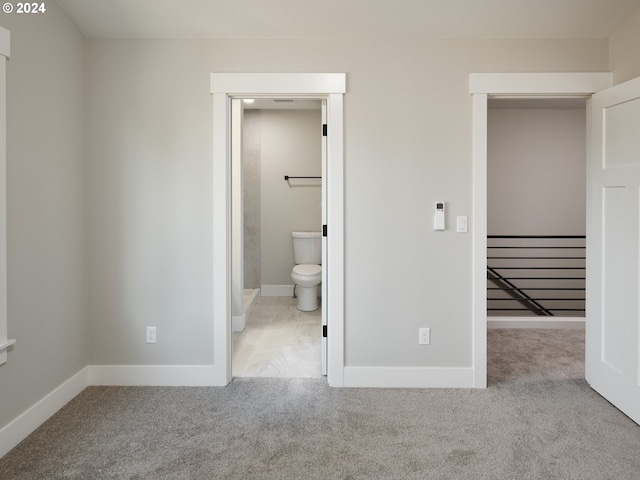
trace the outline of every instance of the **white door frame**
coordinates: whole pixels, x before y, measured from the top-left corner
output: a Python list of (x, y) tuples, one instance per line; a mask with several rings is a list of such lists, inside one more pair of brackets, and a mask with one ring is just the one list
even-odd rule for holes
[(335, 387), (342, 387), (344, 383), (344, 245), (343, 95), (346, 91), (346, 73), (212, 73), (210, 80), (211, 93), (213, 97), (213, 311), (214, 385), (226, 385), (232, 381), (231, 271), (231, 98), (236, 97), (270, 98), (282, 96), (304, 97), (314, 99), (327, 99), (327, 176), (326, 180), (327, 196), (327, 262), (328, 290), (325, 304), (329, 321), (328, 336), (328, 356), (327, 383)]
[[(469, 81), (469, 90), (473, 97), (472, 134), (473, 191), (472, 196), (473, 209), (472, 252), (472, 303), (474, 388), (487, 388), (487, 344), (486, 286), (487, 212), (487, 108), (488, 98), (493, 96), (530, 97), (549, 97), (586, 96), (610, 87), (613, 83), (611, 72), (597, 72), (595, 73), (492, 73), (470, 74)], [(586, 318), (587, 328), (590, 323)]]
[(6, 204), (6, 66), (10, 53), (10, 32), (4, 28), (0, 27), (0, 366), (7, 361), (7, 350), (15, 343), (15, 339), (7, 339), (7, 260), (6, 247), (7, 243), (6, 222), (7, 215)]

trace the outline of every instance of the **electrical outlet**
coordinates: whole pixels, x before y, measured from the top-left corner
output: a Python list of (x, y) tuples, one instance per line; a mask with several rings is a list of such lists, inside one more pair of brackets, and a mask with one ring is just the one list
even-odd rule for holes
[(146, 343), (156, 343), (156, 327), (154, 326), (148, 326), (146, 329)]
[(430, 328), (420, 328), (419, 331), (419, 344), (430, 344)]

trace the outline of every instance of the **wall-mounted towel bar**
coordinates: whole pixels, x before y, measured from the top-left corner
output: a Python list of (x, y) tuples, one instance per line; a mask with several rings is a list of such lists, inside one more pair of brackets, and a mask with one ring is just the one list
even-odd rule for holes
[(320, 179), (323, 177), (319, 176), (291, 176), (285, 175), (284, 178), (285, 181), (288, 181), (290, 179)]

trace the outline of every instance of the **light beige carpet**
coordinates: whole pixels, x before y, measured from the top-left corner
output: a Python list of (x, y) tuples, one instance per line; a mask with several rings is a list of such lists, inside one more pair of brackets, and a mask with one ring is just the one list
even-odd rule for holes
[(328, 387), (323, 379), (238, 379), (226, 388), (89, 387), (0, 461), (0, 479), (31, 479), (487, 479), (638, 480), (640, 473), (640, 428), (591, 389), (582, 378), (582, 331), (489, 331), (489, 388), (485, 390), (459, 389), (336, 389)]

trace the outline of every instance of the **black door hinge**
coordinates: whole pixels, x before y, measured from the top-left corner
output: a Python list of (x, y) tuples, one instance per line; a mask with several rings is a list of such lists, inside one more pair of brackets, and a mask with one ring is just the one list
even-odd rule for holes
[(326, 137), (327, 135), (327, 124), (323, 124), (323, 136)]
[(323, 325), (322, 334), (323, 338), (326, 338), (327, 336), (327, 325)]
[(322, 232), (323, 237), (327, 237), (327, 225), (323, 225)]

